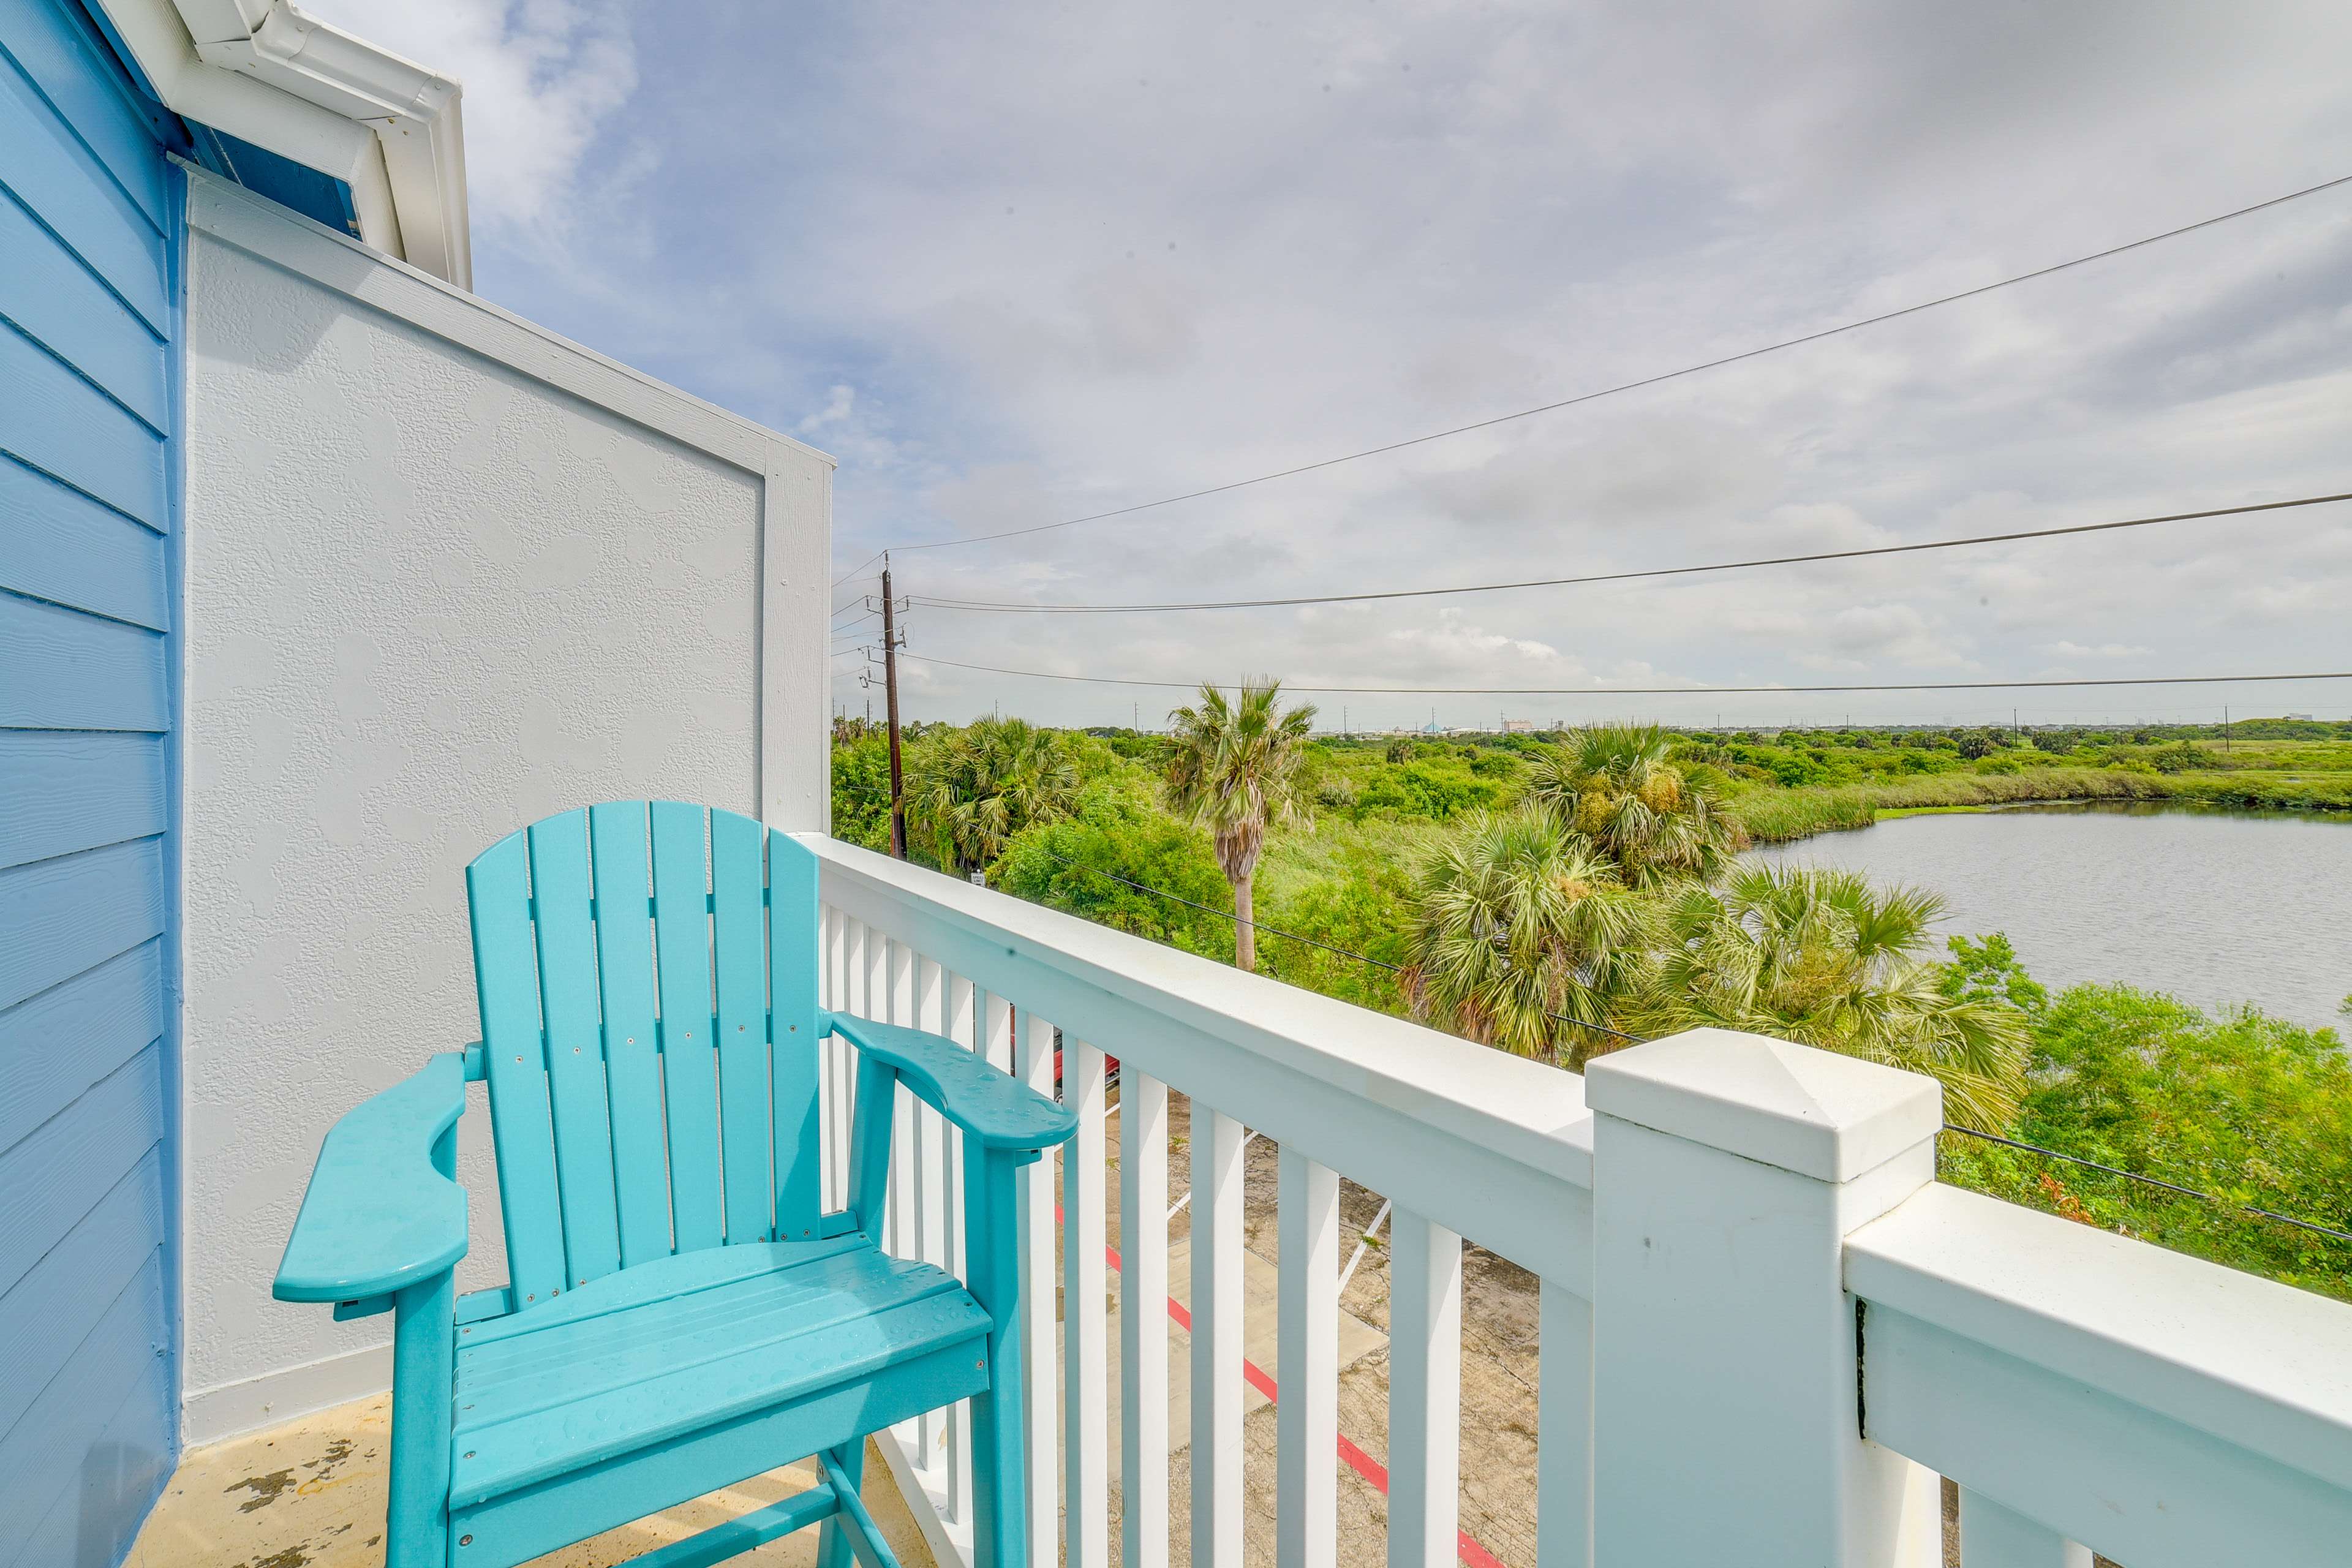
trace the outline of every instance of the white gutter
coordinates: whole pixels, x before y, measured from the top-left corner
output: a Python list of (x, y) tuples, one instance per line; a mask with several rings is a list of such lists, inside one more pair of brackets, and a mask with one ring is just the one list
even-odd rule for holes
[(471, 269), (459, 84), (308, 16), (287, 0), (100, 0), (109, 18), (164, 103), (175, 112), (342, 181), (352, 188), (362, 242), (468, 289)]

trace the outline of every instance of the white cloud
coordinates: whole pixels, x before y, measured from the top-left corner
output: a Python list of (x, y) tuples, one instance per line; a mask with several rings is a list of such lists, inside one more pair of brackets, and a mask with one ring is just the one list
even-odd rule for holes
[[(884, 544), (1024, 528), (1200, 489), (1198, 500), (990, 545), (899, 555), (904, 586), (922, 595), (1111, 602), (1241, 597), (1574, 576), (2104, 521), (2337, 489), (2352, 422), (2352, 193), (2333, 194), (1941, 310), (1546, 414), (1238, 489), (1229, 483), (1592, 392), (2106, 247), (2326, 176), (2352, 126), (2336, 64), (2352, 46), (2352, 9), (2321, 0), (2237, 10), (2099, 0), (2022, 10), (1857, 0), (1698, 12), (1599, 4), (1198, 8), (763, 7), (677, 0), (635, 30), (583, 2), (481, 7), (419, 1), (349, 25), (466, 79), (478, 228), (501, 252), (500, 300), (835, 452), (838, 570)], [(2168, 672), (2341, 667), (2352, 655), (2352, 530), (2315, 511), (1778, 569), (1448, 599), (1121, 619), (915, 613), (917, 647), (979, 664), (1180, 680), (1264, 669), (1327, 683), (1661, 685), (2028, 677), (2054, 658), (2095, 673), (2161, 648)], [(1163, 708), (1169, 695), (939, 671), (917, 714), (964, 718), (992, 703), (1066, 721)], [(1887, 719), (1965, 716), (2011, 696), (1887, 698)], [(1776, 721), (1844, 711), (1844, 698), (1787, 696), (1752, 710)], [(1428, 718), (1424, 700), (1350, 699), (1358, 723)], [(2084, 715), (2147, 700), (2091, 691), (2063, 699)], [(1713, 698), (1645, 703), (1663, 717), (1712, 717)]]
[(2146, 647), (2111, 642), (2096, 646), (2084, 646), (2067, 639), (2047, 646), (2044, 651), (2061, 658), (2073, 658), (2121, 659), (2152, 656), (2155, 650)]
[[(394, 5), (370, 5), (362, 0), (306, 0), (306, 7), (321, 18), (457, 79), (462, 84), (470, 211), (477, 232), (562, 230), (578, 195), (583, 163), (591, 146), (638, 87), (637, 52), (629, 29), (630, 7), (612, 0), (405, 0)], [(635, 174), (650, 173), (640, 147)]]

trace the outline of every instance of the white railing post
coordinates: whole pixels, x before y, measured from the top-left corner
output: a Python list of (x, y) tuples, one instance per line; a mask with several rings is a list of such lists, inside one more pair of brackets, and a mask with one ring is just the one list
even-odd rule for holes
[[(943, 1176), (944, 1221), (949, 1271), (969, 1282), (969, 1261), (966, 1255), (962, 1136), (959, 1128), (947, 1127)], [(961, 1401), (950, 1411), (945, 1436), (948, 1517), (960, 1524), (971, 1520), (971, 1420), (969, 1401)], [(978, 1049), (975, 1024), (976, 988), (971, 979), (951, 972), (947, 975), (946, 1035), (960, 1045)]]
[(1244, 1213), (1244, 1129), (1240, 1122), (1195, 1099), (1191, 1103), (1190, 1311), (1191, 1315), (1191, 1562), (1194, 1568), (1242, 1568), (1244, 1534), (1243, 1510), (1244, 1291), (1242, 1236)]
[[(1037, 1162), (1019, 1167), (1017, 1201), (1022, 1214), (1021, 1313), (1024, 1327), (1023, 1372), (1027, 1381), (1024, 1406), (1028, 1542), (1033, 1563), (1051, 1558), (1060, 1539), (1060, 1413), (1057, 1389), (1055, 1189), (1059, 1151), (1052, 1151)], [(1014, 1075), (1042, 1096), (1056, 1098), (1054, 1066), (1055, 1026), (1026, 1007), (1020, 1009)]]
[[(913, 1189), (910, 1205), (915, 1239), (914, 1256), (924, 1262), (945, 1268), (951, 1265), (946, 1240), (947, 1213), (944, 1192), (947, 1124), (939, 1112), (919, 1100), (912, 1100), (911, 1126)], [(945, 1033), (945, 973), (940, 963), (918, 952), (914, 966), (912, 1026), (936, 1035)], [(934, 1411), (919, 1417), (918, 1465), (928, 1471), (940, 1465), (945, 1457), (945, 1423), (942, 1412)]]
[(1964, 1488), (1960, 1493), (1959, 1522), (1962, 1568), (2092, 1568), (2093, 1558), (2089, 1549), (2069, 1542), (2058, 1533)]
[(1460, 1440), (1462, 1241), (1457, 1234), (1399, 1205), (1392, 1211), (1391, 1267), (1391, 1379), (1389, 1394), (1390, 1497), (1387, 1562), (1390, 1568), (1450, 1568), (1457, 1557)]
[(1592, 1309), (1590, 1302), (1552, 1279), (1539, 1285), (1539, 1396), (1538, 1467), (1538, 1568), (1592, 1568)]
[(1078, 1130), (1066, 1148), (1064, 1165), (1063, 1288), (1065, 1496), (1065, 1561), (1067, 1568), (1108, 1568), (1108, 1537), (1107, 1195), (1105, 1107), (1106, 1064), (1103, 1051), (1066, 1033), (1063, 1070), (1064, 1099), (1078, 1117)]
[(1332, 1568), (1336, 1564), (1338, 1309), (1339, 1178), (1288, 1143), (1279, 1152), (1277, 1351), (1277, 1568)]
[(1780, 1040), (1706, 1028), (1598, 1058), (1586, 1073), (1586, 1099), (1594, 1110), (1594, 1561), (1604, 1564), (1729, 1563), (1813, 1568), (1930, 1568), (1940, 1560), (1940, 1510), (1934, 1476), (1861, 1436), (1856, 1307), (1843, 1286), (1843, 1237), (1932, 1182), (1941, 1091), (1933, 1079)]
[(1166, 1310), (1169, 1279), (1167, 1200), (1169, 1138), (1167, 1086), (1127, 1064), (1122, 1064), (1120, 1094), (1121, 1317), (1122, 1568), (1169, 1568), (1169, 1367)]

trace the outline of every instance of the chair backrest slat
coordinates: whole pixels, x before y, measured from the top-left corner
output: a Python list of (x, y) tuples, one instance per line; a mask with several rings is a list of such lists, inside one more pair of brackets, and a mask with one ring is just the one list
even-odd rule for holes
[(815, 856), (788, 836), (776, 831), (769, 836), (769, 899), (773, 1153), (776, 1184), (775, 1223), (780, 1240), (813, 1237), (821, 1211), (822, 1163), (819, 1121), (818, 982), (820, 911)]
[(663, 1099), (654, 986), (650, 879), (646, 803), (629, 802), (596, 805), (589, 811), (595, 890), (597, 968), (608, 1097), (610, 1100), (621, 1261), (624, 1268), (672, 1252), (672, 1241)]
[(759, 824), (734, 813), (713, 812), (710, 820), (713, 905), (712, 941), (717, 997), (726, 1238), (730, 1243), (769, 1239), (773, 1233), (773, 1191), (770, 1163), (770, 1096), (766, 998), (765, 833)]
[(651, 805), (656, 948), (671, 1186), (674, 1249), (681, 1253), (720, 1245), (724, 1240), (719, 1139), (705, 814), (698, 806), (657, 801)]
[(499, 842), (467, 870), (488, 1076), (515, 1305), (520, 1309), (654, 1258), (728, 1244), (813, 1237), (821, 1219), (818, 862), (800, 843), (740, 815), (675, 803), (620, 802), (558, 815)]
[(584, 1284), (620, 1268), (614, 1174), (597, 985), (586, 811), (573, 811), (546, 819), (528, 829), (541, 1020), (545, 1037), (558, 1185), (567, 1258), (566, 1289)]
[(517, 1307), (551, 1298), (563, 1285), (564, 1252), (551, 1124), (528, 887), (526, 835), (518, 831), (486, 851), (467, 870), (478, 995), (512, 1297)]

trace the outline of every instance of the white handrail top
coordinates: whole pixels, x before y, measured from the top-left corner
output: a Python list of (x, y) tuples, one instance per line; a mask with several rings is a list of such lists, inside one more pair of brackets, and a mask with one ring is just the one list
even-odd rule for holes
[[(1003, 948), (1211, 1036), (1238, 1044), (1280, 1065), (1487, 1147), (1589, 1190), (1591, 1184), (1591, 1139), (1581, 1077), (1103, 926), (822, 836), (798, 835), (831, 872), (856, 879)], [(1362, 1176), (1377, 1187), (1376, 1172)]]
[(2352, 1307), (2264, 1279), (1938, 1183), (1846, 1238), (1844, 1280), (1851, 1293), (2203, 1431), (2338, 1487), (2352, 1489)]

